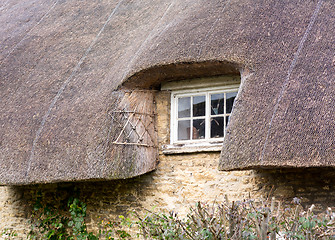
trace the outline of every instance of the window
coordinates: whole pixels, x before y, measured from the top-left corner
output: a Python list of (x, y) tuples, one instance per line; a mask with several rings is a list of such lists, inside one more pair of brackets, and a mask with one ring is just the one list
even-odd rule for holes
[(232, 110), (234, 101), (240, 85), (240, 75), (226, 75), (206, 78), (187, 79), (183, 80), (166, 82), (161, 85), (161, 90), (171, 92), (170, 129), (170, 143), (162, 146), (163, 154), (170, 154), (221, 151), (224, 136)]
[(234, 101), (238, 91), (238, 86), (234, 85), (221, 87), (203, 89), (178, 91), (172, 92), (171, 105), (171, 143), (178, 143), (182, 144), (208, 142), (222, 142), (231, 113)]

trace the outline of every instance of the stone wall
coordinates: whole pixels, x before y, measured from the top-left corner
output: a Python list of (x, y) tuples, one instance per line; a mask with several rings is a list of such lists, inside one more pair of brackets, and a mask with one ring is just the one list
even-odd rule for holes
[(157, 110), (157, 123), (160, 146), (160, 154), (158, 167), (155, 171), (133, 179), (103, 182), (64, 183), (14, 187), (0, 187), (0, 229), (9, 228), (15, 229), (22, 237), (29, 232), (28, 220), (36, 193), (40, 191), (46, 200), (51, 203), (58, 203), (67, 199), (70, 195), (77, 194), (88, 206), (88, 213), (87, 220), (88, 226), (92, 229), (96, 228), (99, 221), (104, 218), (111, 219), (121, 214), (127, 214), (129, 210), (153, 209), (151, 208), (173, 210), (182, 214), (186, 212), (189, 206), (200, 200), (210, 202), (223, 200), (226, 194), (230, 200), (250, 198), (266, 197), (270, 194), (284, 201), (289, 201), (294, 197), (300, 197), (305, 205), (315, 203), (319, 209), (334, 205), (335, 191), (335, 171), (331, 169), (316, 169), (245, 171), (222, 172), (217, 170), (219, 152), (167, 155), (163, 155), (161, 147), (169, 142), (169, 124), (170, 94), (166, 92), (159, 92), (156, 98)]

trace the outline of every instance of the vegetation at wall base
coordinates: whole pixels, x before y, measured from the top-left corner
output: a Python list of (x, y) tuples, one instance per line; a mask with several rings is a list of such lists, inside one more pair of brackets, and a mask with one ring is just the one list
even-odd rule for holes
[(125, 239), (130, 236), (128, 233), (121, 229), (120, 222), (106, 222), (103, 226), (103, 221), (99, 222), (99, 232), (96, 234), (92, 232), (89, 232), (85, 221), (87, 207), (85, 203), (75, 197), (70, 197), (67, 202), (67, 211), (60, 211), (59, 207), (53, 206), (49, 204), (43, 204), (42, 197), (38, 192), (31, 216), (31, 230), (27, 239), (34, 240), (42, 239), (59, 240), (92, 240), (107, 239), (111, 240), (118, 239)]
[(287, 206), (283, 206), (273, 198), (270, 202), (266, 201), (256, 202), (252, 200), (237, 202), (228, 202), (210, 205), (198, 202), (195, 207), (191, 208), (186, 218), (182, 220), (179, 219), (177, 214), (173, 212), (166, 214), (149, 212), (144, 218), (138, 217), (139, 221), (137, 223), (142, 230), (142, 236), (146, 239), (187, 239), (198, 240), (202, 239), (225, 240), (257, 239), (264, 240), (268, 239), (273, 240), (294, 240), (303, 239), (307, 240), (318, 239), (335, 239), (334, 215), (329, 208), (326, 213), (315, 215), (313, 212), (314, 204), (306, 211), (302, 208), (298, 199), (294, 199), (294, 204)]
[[(299, 199), (294, 198), (291, 204), (284, 204), (274, 198), (262, 201), (247, 200), (243, 201), (228, 201), (228, 199), (221, 203), (208, 204), (199, 202), (194, 206), (190, 208), (186, 217), (180, 218), (176, 212), (154, 212), (146, 209), (143, 213), (131, 212), (128, 217), (121, 216), (116, 220), (100, 220), (97, 232), (89, 232), (85, 220), (87, 207), (85, 203), (74, 197), (68, 199), (66, 211), (59, 211), (59, 207), (43, 204), (40, 196), (38, 196), (32, 212), (31, 221), (31, 229), (28, 239), (75, 240), (120, 239), (197, 240), (207, 239), (212, 240), (250, 240), (254, 239), (267, 240), (294, 240), (335, 239), (335, 215), (329, 207), (324, 213), (314, 214), (314, 205), (305, 210), (301, 205)], [(3, 239), (17, 239), (17, 234), (12, 229), (4, 229), (1, 234)]]

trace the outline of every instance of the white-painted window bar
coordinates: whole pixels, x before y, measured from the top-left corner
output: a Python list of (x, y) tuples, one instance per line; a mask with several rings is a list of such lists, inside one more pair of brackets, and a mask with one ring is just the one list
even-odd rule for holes
[(183, 144), (207, 142), (222, 142), (224, 137), (228, 122), (232, 109), (234, 100), (238, 91), (238, 85), (232, 85), (221, 87), (185, 90), (177, 91), (172, 92), (171, 99), (171, 144)]

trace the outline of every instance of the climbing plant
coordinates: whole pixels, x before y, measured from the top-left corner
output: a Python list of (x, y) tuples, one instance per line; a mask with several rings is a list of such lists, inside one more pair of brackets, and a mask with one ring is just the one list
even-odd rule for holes
[(29, 234), (29, 239), (69, 240), (87, 240), (110, 239), (112, 240), (117, 239), (126, 239), (131, 236), (125, 231), (121, 229), (121, 221), (116, 222), (104, 221), (102, 220), (98, 223), (99, 227), (99, 231), (95, 233), (89, 231), (85, 222), (87, 207), (85, 203), (75, 197), (71, 197), (68, 199), (66, 208), (62, 211), (59, 210), (63, 207), (43, 203), (41, 195), (38, 195), (35, 202), (31, 216), (31, 230)]

